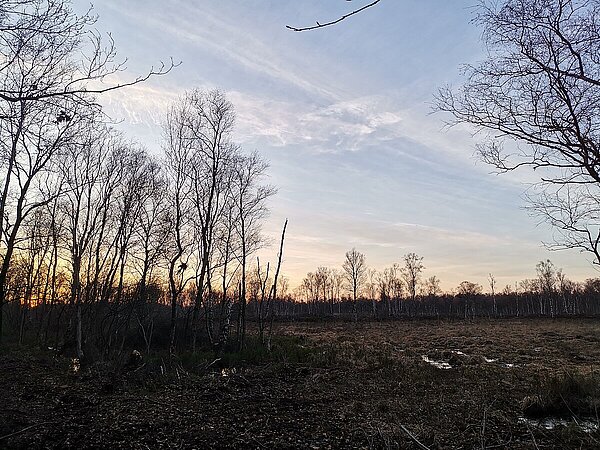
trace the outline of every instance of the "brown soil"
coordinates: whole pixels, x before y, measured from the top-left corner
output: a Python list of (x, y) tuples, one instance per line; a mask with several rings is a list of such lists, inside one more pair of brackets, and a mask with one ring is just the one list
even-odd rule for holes
[[(0, 354), (0, 448), (121, 448), (125, 449), (189, 448), (420, 448), (415, 440), (432, 449), (453, 448), (600, 448), (600, 433), (577, 425), (572, 419), (550, 430), (521, 419), (524, 400), (543, 394), (544, 381), (563, 372), (589, 373), (600, 368), (600, 321), (591, 319), (563, 320), (514, 320), (472, 323), (427, 321), (370, 323), (297, 323), (277, 325), (277, 334), (302, 337), (294, 341), (307, 353), (302, 361), (287, 362), (285, 356), (265, 364), (242, 364), (233, 371), (198, 365), (194, 369), (148, 360), (144, 365), (115, 374), (98, 365), (83, 368), (77, 375), (70, 372), (70, 360), (51, 353), (15, 352)], [(451, 369), (437, 368), (423, 360), (423, 355), (434, 361), (449, 363)]]

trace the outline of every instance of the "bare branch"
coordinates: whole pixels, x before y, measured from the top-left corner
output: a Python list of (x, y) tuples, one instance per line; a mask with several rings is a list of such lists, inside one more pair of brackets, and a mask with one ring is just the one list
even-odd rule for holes
[(316, 25), (304, 27), (297, 27), (286, 25), (286, 28), (293, 31), (298, 32), (313, 30), (326, 27), (337, 24), (350, 17), (361, 12), (378, 4), (382, 0), (376, 0), (362, 7), (352, 11), (338, 18), (338, 19), (323, 23), (317, 22), (316, 21)]

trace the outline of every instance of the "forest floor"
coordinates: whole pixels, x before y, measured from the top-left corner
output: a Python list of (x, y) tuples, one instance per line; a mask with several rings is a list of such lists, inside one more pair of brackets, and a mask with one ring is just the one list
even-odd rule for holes
[(359, 323), (329, 322), (276, 323), (277, 338), (271, 355), (245, 353), (238, 357), (226, 356), (212, 364), (215, 355), (182, 356), (180, 360), (167, 362), (161, 357), (146, 358), (139, 364), (116, 372), (99, 363), (74, 371), (71, 360), (49, 351), (4, 349), (0, 354), (0, 448), (121, 449), (190, 448), (324, 448), (490, 448), (600, 448), (597, 409), (600, 404), (600, 319), (513, 320), (467, 322), (409, 321)]

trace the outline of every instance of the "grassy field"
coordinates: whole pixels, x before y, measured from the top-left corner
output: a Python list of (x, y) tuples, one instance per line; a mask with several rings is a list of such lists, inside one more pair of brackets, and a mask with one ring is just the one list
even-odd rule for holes
[(162, 356), (145, 357), (141, 365), (117, 368), (95, 363), (74, 373), (70, 360), (47, 351), (5, 349), (0, 358), (0, 448), (493, 448), (600, 448), (597, 408), (600, 404), (600, 319), (538, 320), (531, 319), (472, 323), (427, 321), (366, 323), (306, 322), (278, 324), (272, 352), (250, 349), (240, 355), (226, 354), (219, 359), (209, 353), (182, 356), (174, 361)]

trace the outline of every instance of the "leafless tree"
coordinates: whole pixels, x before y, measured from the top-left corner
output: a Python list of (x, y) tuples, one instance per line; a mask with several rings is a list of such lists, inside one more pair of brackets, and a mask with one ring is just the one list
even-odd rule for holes
[(380, 274), (378, 280), (378, 284), (381, 300), (386, 302), (387, 306), (388, 317), (400, 313), (400, 301), (402, 294), (403, 284), (400, 278), (401, 270), (399, 264), (393, 264), (392, 266), (384, 269)]
[(600, 6), (597, 1), (581, 0), (505, 0), (500, 2), (482, 2), (478, 7), (475, 22), (483, 28), (483, 38), (488, 50), (488, 57), (481, 64), (465, 66), (466, 82), (457, 90), (442, 88), (437, 98), (437, 110), (449, 112), (455, 117), (451, 123), (469, 123), (486, 136), (476, 149), (482, 160), (503, 173), (527, 166), (542, 175), (533, 209), (557, 229), (559, 234), (553, 248), (577, 248), (592, 252), (599, 264), (598, 187), (600, 180), (600, 150), (598, 138), (600, 134), (600, 29)]
[(72, 9), (70, 0), (11, 0), (2, 2), (0, 8), (0, 73), (13, 81), (22, 80), (26, 83), (0, 84), (0, 100), (11, 103), (38, 101), (53, 103), (67, 100), (71, 102), (85, 104), (89, 103), (89, 94), (98, 94), (144, 82), (153, 76), (167, 74), (175, 65), (172, 60), (166, 65), (161, 62), (157, 68), (152, 67), (145, 75), (139, 76), (130, 81), (108, 83), (112, 76), (125, 71), (126, 60), (119, 61), (115, 44), (110, 35), (103, 36), (96, 28), (97, 18), (90, 9), (82, 15), (77, 15)]
[(193, 338), (192, 346), (195, 347), (198, 330), (199, 309), (202, 304), (205, 308), (206, 328), (209, 341), (213, 344), (212, 327), (213, 329), (212, 308), (211, 260), (213, 255), (218, 221), (227, 203), (228, 184), (231, 166), (238, 152), (238, 148), (230, 141), (234, 123), (234, 113), (233, 106), (221, 92), (195, 90), (185, 94), (181, 101), (181, 128), (185, 142), (189, 147), (191, 153), (188, 162), (188, 175), (191, 188), (191, 198), (195, 214), (194, 221), (196, 225), (196, 246), (198, 254), (199, 265), (195, 281), (196, 287), (196, 295), (192, 320)]
[(360, 253), (354, 248), (346, 253), (343, 268), (349, 288), (352, 294), (353, 304), (353, 315), (355, 323), (358, 319), (357, 304), (357, 299), (360, 292), (366, 279), (367, 268), (364, 254)]
[(402, 275), (406, 284), (411, 300), (415, 300), (417, 292), (417, 287), (420, 280), (424, 265), (422, 264), (423, 258), (414, 253), (409, 253), (404, 256), (404, 266), (402, 269)]
[[(322, 298), (323, 303), (327, 301), (327, 296), (328, 288), (330, 280), (329, 268), (322, 266), (317, 268), (316, 272), (314, 274), (314, 280), (315, 286), (316, 296), (315, 300), (318, 301)], [(330, 303), (330, 307), (332, 306)]]
[(536, 266), (536, 271), (538, 279), (540, 294), (540, 314), (549, 313), (553, 318), (556, 314), (555, 295), (555, 287), (557, 280), (557, 272), (553, 263), (549, 259), (540, 261)]
[(167, 187), (167, 196), (168, 212), (164, 224), (167, 237), (165, 248), (165, 252), (168, 263), (168, 273), (171, 314), (170, 329), (170, 348), (172, 353), (175, 348), (175, 338), (177, 318), (177, 313), (180, 297), (190, 279), (190, 261), (193, 242), (192, 237), (193, 204), (191, 199), (192, 191), (189, 179), (188, 173), (192, 155), (192, 150), (187, 138), (184, 124), (187, 110), (182, 104), (172, 105), (169, 111), (163, 128), (165, 160), (164, 164)]
[(269, 329), (267, 343), (267, 349), (271, 352), (272, 344), (273, 327), (274, 315), (274, 303), (278, 298), (277, 290), (278, 288), (278, 283), (283, 257), (283, 252), (286, 232), (288, 223), (288, 219), (286, 219), (283, 226), (277, 258), (277, 263), (273, 280), (273, 283), (270, 291), (269, 312)]
[(77, 128), (100, 109), (97, 102), (90, 94), (100, 93), (145, 81), (151, 76), (163, 74), (171, 70), (173, 64), (160, 66), (157, 70), (151, 69), (148, 73), (129, 82), (105, 84), (109, 77), (125, 69), (124, 63), (116, 62), (116, 49), (109, 35), (105, 40), (94, 28), (96, 18), (89, 12), (79, 16), (72, 11), (70, 0), (20, 0), (2, 2), (0, 9), (0, 164), (2, 170), (0, 201), (0, 228), (5, 249), (0, 270), (0, 337), (2, 333), (2, 312), (6, 294), (6, 280), (19, 230), (23, 222), (34, 210), (51, 202), (59, 192), (48, 188), (55, 157), (62, 148), (77, 135)]
[(425, 283), (425, 291), (426, 295), (430, 297), (434, 297), (439, 295), (443, 292), (440, 286), (440, 281), (435, 275), (426, 279), (424, 285)]
[(496, 280), (493, 274), (489, 273), (488, 277), (488, 281), (493, 301), (493, 310), (494, 316), (497, 316), (497, 312), (496, 293), (495, 289), (496, 287)]
[(483, 293), (483, 289), (481, 285), (468, 281), (462, 281), (457, 288), (457, 296), (464, 298), (464, 317), (466, 320), (469, 316), (469, 312), (471, 313), (471, 317), (474, 318), (475, 314), (475, 306), (472, 298)]
[(266, 202), (276, 192), (274, 187), (261, 183), (262, 178), (264, 178), (268, 165), (257, 153), (253, 153), (248, 156), (241, 155), (234, 159), (233, 170), (234, 174), (231, 189), (236, 212), (235, 231), (240, 242), (240, 248), (238, 253), (238, 260), (241, 267), (241, 274), (239, 298), (240, 306), (238, 325), (239, 340), (238, 344), (240, 349), (244, 346), (246, 330), (246, 308), (247, 304), (246, 287), (247, 262), (249, 257), (265, 243), (265, 239), (261, 232), (261, 225), (268, 212)]
[(373, 268), (368, 268), (366, 275), (366, 287), (367, 297), (371, 300), (372, 314), (374, 319), (378, 318), (377, 317), (377, 282), (379, 275), (377, 271)]
[[(68, 252), (67, 260), (71, 270), (70, 306), (76, 309), (76, 345), (78, 358), (83, 358), (82, 341), (82, 279), (86, 279), (82, 273), (84, 262), (93, 260), (92, 251), (97, 249), (102, 237), (100, 231), (102, 226), (107, 224), (101, 220), (109, 216), (108, 209), (111, 195), (107, 195), (115, 186), (107, 187), (109, 180), (103, 176), (107, 174), (105, 162), (111, 150), (111, 135), (105, 127), (93, 126), (91, 122), (82, 133), (79, 142), (73, 142), (66, 146), (59, 164), (61, 181), (65, 188), (64, 194), (60, 196), (61, 213), (65, 215), (65, 240), (64, 247)], [(90, 276), (92, 267), (88, 267), (88, 279), (98, 277)]]

